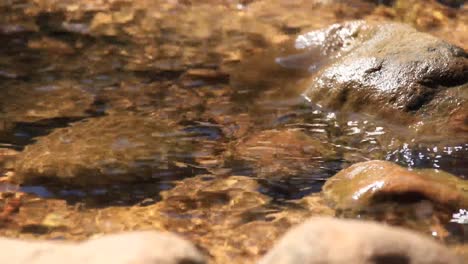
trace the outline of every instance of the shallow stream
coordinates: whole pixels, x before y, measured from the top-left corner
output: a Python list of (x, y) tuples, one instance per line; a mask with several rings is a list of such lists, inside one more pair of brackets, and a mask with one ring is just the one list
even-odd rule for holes
[[(432, 168), (449, 172), (463, 179), (468, 177), (468, 144), (448, 138), (419, 138), (410, 134), (404, 125), (391, 124), (371, 115), (334, 111), (308, 101), (302, 94), (311, 69), (305, 70), (300, 60), (290, 64), (280, 59), (291, 54), (290, 43), (297, 35), (337, 22), (362, 18), (378, 20), (403, 21), (464, 48), (468, 46), (466, 23), (468, 19), (466, 7), (453, 8), (431, 1), (416, 1), (410, 6), (399, 0), (392, 5), (373, 4), (386, 1), (239, 1), (217, 0), (192, 1), (148, 0), (127, 1), (123, 0), (99, 1), (8, 0), (0, 2), (0, 163), (3, 175), (0, 179), (0, 232), (1, 236), (77, 240), (100, 234), (124, 230), (153, 229), (169, 230), (186, 236), (202, 248), (218, 263), (233, 257), (240, 263), (250, 262), (262, 255), (287, 228), (311, 215), (333, 215), (341, 217), (374, 219), (408, 227), (431, 235), (452, 245), (463, 244), (468, 238), (466, 226), (450, 223), (453, 209), (434, 207), (426, 202), (399, 201), (361, 211), (334, 211), (321, 199), (320, 190), (328, 178), (354, 163), (376, 159), (392, 161), (410, 168)], [(51, 152), (44, 164), (56, 164), (55, 170), (67, 175), (79, 175), (84, 180), (49, 179), (18, 185), (8, 179), (15, 173), (14, 165), (21, 152), (40, 138), (50, 136)], [(116, 167), (107, 166), (110, 162), (102, 149), (107, 147), (119, 154), (111, 158), (124, 160)], [(303, 63), (316, 69), (327, 59), (313, 54)], [(96, 170), (81, 171), (67, 166), (85, 166), (92, 163)], [(116, 182), (100, 181), (97, 177), (120, 179)], [(40, 166), (43, 156), (30, 157)], [(67, 157), (67, 153), (81, 153), (88, 156)], [(72, 147), (61, 149), (53, 141)], [(51, 169), (45, 165), (40, 170)]]

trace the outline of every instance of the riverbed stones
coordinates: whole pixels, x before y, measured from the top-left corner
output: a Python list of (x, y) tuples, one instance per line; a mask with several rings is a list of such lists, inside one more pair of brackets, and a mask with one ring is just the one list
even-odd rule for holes
[(324, 217), (318, 217), (310, 219), (304, 223), (291, 229), (259, 263), (264, 264), (285, 264), (302, 263), (306, 264), (325, 263), (405, 263), (420, 264), (424, 263), (451, 264), (462, 263), (462, 261), (443, 246), (428, 238), (408, 230), (375, 223), (355, 220), (342, 220)]
[(259, 132), (241, 140), (235, 147), (234, 153), (235, 157), (249, 162), (255, 165), (257, 174), (263, 177), (271, 177), (290, 176), (298, 173), (312, 170), (317, 168), (319, 164), (325, 160), (333, 158), (335, 154), (333, 147), (323, 142), (324, 138), (315, 138), (298, 129), (274, 129)]
[[(253, 263), (270, 249), (275, 241), (293, 225), (302, 222), (311, 216), (322, 215), (333, 215), (334, 211), (325, 205), (320, 195), (313, 195), (294, 201), (290, 201), (290, 206), (280, 209), (273, 203), (271, 198), (258, 192), (261, 187), (253, 178), (242, 176), (228, 176), (201, 175), (182, 180), (172, 189), (162, 192), (162, 201), (150, 208), (146, 207), (137, 209), (149, 217), (142, 221), (143, 224), (152, 223), (163, 220), (165, 228), (188, 235), (191, 240), (207, 250), (213, 259), (213, 263)], [(134, 215), (135, 211), (130, 213), (126, 212), (129, 216)], [(153, 214), (149, 214), (150, 210), (154, 210)], [(167, 215), (173, 216), (168, 219)]]
[(190, 162), (190, 154), (194, 147), (192, 139), (178, 129), (176, 125), (166, 121), (133, 114), (116, 115), (94, 118), (75, 123), (69, 127), (57, 129), (47, 136), (41, 137), (32, 145), (28, 145), (18, 157), (15, 167), (15, 180), (20, 183), (27, 184), (45, 180), (51, 183), (59, 182), (74, 185), (84, 186), (150, 180), (173, 179), (185, 175), (190, 175), (194, 169), (183, 162)]
[(431, 169), (409, 170), (390, 162), (374, 160), (355, 164), (341, 171), (334, 176), (328, 179), (323, 188), (323, 194), (326, 200), (336, 209), (358, 209), (378, 203), (393, 201), (406, 202), (412, 202), (424, 200), (428, 200), (436, 204), (453, 209), (468, 207), (468, 184), (463, 180), (455, 176), (445, 172)]
[(53, 264), (57, 263), (88, 263), (92, 264), (105, 263), (128, 264), (134, 263), (149, 264), (181, 264), (188, 263), (199, 264), (206, 263), (204, 256), (189, 242), (174, 234), (152, 231), (139, 231), (133, 232), (109, 235), (79, 243), (67, 243), (47, 241), (29, 241), (1, 238), (0, 243), (3, 253), (0, 257), (0, 262), (7, 263)]
[[(320, 54), (327, 57), (329, 62), (312, 78), (304, 93), (309, 100), (324, 107), (346, 111), (359, 112), (365, 112), (398, 118), (395, 113), (415, 113), (441, 92), (467, 82), (468, 70), (468, 55), (464, 50), (425, 33), (419, 32), (407, 25), (398, 23), (382, 23), (359, 21), (352, 21), (333, 25), (328, 28), (301, 35), (296, 39), (296, 48), (312, 55)], [(308, 70), (316, 70), (312, 64)]]
[(35, 122), (43, 120), (58, 118), (83, 118), (90, 114), (86, 112), (91, 109), (94, 99), (93, 95), (84, 90), (79, 84), (70, 81), (62, 80), (60, 81), (31, 85), (20, 82), (13, 83), (7, 88), (2, 90), (0, 97), (0, 110), (8, 120), (19, 122)]
[(170, 215), (183, 215), (192, 217), (183, 217), (176, 219), (167, 219), (167, 225), (177, 230), (185, 232), (189, 230), (196, 234), (203, 234), (210, 231), (233, 228), (255, 218), (256, 215), (261, 215), (266, 205), (270, 202), (271, 198), (258, 192), (259, 184), (253, 179), (248, 177), (242, 176), (217, 177), (213, 175), (200, 175), (177, 182), (175, 187), (167, 191), (161, 192), (162, 200), (154, 206), (160, 211)]

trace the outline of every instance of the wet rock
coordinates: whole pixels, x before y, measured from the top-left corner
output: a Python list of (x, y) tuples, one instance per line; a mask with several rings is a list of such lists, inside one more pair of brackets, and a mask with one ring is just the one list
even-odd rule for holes
[[(392, 23), (379, 23), (359, 21), (354, 21), (341, 24), (335, 24), (323, 30), (314, 31), (300, 36), (296, 39), (296, 48), (301, 49), (311, 56), (327, 57), (326, 66), (321, 69), (311, 81), (304, 95), (313, 102), (330, 108), (356, 112), (365, 112), (387, 116), (391, 115), (393, 119), (400, 117), (394, 113), (411, 113), (416, 112), (428, 103), (442, 91), (467, 82), (468, 70), (468, 56), (464, 50), (447, 43), (428, 34), (422, 33), (404, 24)], [(316, 71), (316, 65), (309, 65), (309, 71)]]
[(84, 186), (124, 182), (134, 182), (140, 180), (152, 180), (171, 179), (192, 174), (194, 169), (183, 162), (190, 161), (194, 145), (191, 138), (185, 133), (178, 131), (175, 125), (162, 120), (130, 114), (123, 114), (89, 119), (84, 121), (72, 124), (70, 127), (58, 129), (46, 136), (38, 138), (36, 143), (28, 146), (18, 157), (15, 168), (15, 180), (20, 183), (27, 184), (42, 180), (46, 180)]
[(294, 175), (300, 172), (305, 172), (317, 169), (319, 164), (328, 159), (332, 159), (335, 153), (332, 147), (324, 143), (319, 139), (314, 138), (299, 129), (280, 129), (278, 130), (268, 130), (257, 133), (240, 141), (236, 144), (234, 152), (236, 157), (253, 163), (256, 168), (256, 172), (263, 177), (279, 177), (283, 176)]
[(462, 263), (461, 259), (459, 259), (446, 248), (430, 239), (407, 230), (373, 223), (354, 220), (341, 220), (330, 218), (312, 218), (303, 224), (291, 229), (259, 263), (264, 264), (283, 263), (281, 264), (296, 263), (410, 263)]
[[(425, 105), (419, 110), (419, 114), (427, 119), (415, 125), (418, 134), (423, 135), (439, 135), (456, 134), (458, 138), (457, 142), (466, 142), (468, 139), (468, 116), (468, 84), (463, 85), (442, 91), (435, 96), (429, 103)], [(438, 140), (444, 140), (442, 138)]]
[(123, 264), (138, 263), (158, 263), (165, 264), (200, 263), (207, 263), (202, 255), (193, 245), (176, 235), (168, 233), (153, 232), (138, 232), (109, 235), (77, 244), (54, 242), (46, 242), (42, 241), (38, 242), (0, 238), (0, 245), (5, 252), (0, 257), (0, 262), (27, 263), (84, 263), (119, 263)]
[(89, 115), (86, 111), (90, 109), (94, 101), (93, 95), (87, 92), (78, 84), (73, 82), (63, 80), (43, 85), (39, 84), (33, 86), (22, 83), (15, 83), (4, 90), (0, 96), (0, 108), (7, 118), (13, 121), (20, 122), (34, 122), (46, 119), (63, 118), (74, 118), (85, 117)]
[(333, 177), (329, 178), (323, 187), (323, 194), (326, 200), (336, 208), (343, 209), (363, 208), (378, 203), (393, 201), (403, 203), (427, 200), (451, 209), (464, 208), (468, 207), (468, 183), (461, 179), (446, 172), (429, 169), (417, 170), (410, 171), (391, 162), (374, 160), (355, 164), (341, 171)]

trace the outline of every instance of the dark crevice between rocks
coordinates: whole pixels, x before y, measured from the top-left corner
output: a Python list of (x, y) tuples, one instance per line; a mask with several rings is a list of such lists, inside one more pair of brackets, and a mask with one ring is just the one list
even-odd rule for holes
[(132, 184), (124, 184), (101, 187), (74, 188), (67, 185), (62, 185), (62, 186), (55, 184), (54, 186), (40, 185), (33, 185), (21, 186), (20, 189), (23, 192), (32, 194), (42, 198), (59, 199), (63, 199), (70, 205), (82, 204), (89, 208), (105, 208), (109, 206), (132, 206), (136, 205), (141, 206), (147, 206), (155, 203), (161, 200), (160, 193), (161, 191), (169, 189), (173, 187), (173, 185), (166, 183), (160, 183), (142, 182), (144, 183)]
[(54, 129), (66, 127), (72, 123), (80, 121), (88, 118), (97, 117), (105, 115), (102, 102), (98, 101), (94, 101), (90, 108), (90, 109), (85, 110), (86, 115), (81, 117), (61, 117), (47, 118), (32, 122), (15, 122), (7, 120), (3, 120), (3, 123), (8, 123), (8, 129), (4, 129), (0, 128), (0, 143), (7, 142), (15, 147), (16, 150), (22, 150), (25, 146), (35, 142), (34, 138), (41, 136), (44, 136), (52, 132)]
[(409, 257), (403, 255), (395, 254), (389, 254), (385, 255), (381, 255), (373, 256), (371, 259), (371, 263), (378, 264), (410, 264), (411, 262), (409, 258)]
[(409, 191), (411, 192), (401, 192), (399, 193), (395, 192), (389, 193), (381, 192), (377, 194), (372, 197), (371, 204), (379, 204), (383, 203), (394, 202), (400, 204), (412, 204), (423, 201), (423, 200), (427, 200), (431, 201), (431, 199), (423, 194), (419, 192), (415, 192)]
[(438, 0), (436, 1), (444, 5), (454, 8), (458, 8), (462, 7), (465, 3), (466, 0)]
[(32, 234), (43, 235), (48, 233), (51, 232), (51, 228), (47, 226), (38, 224), (28, 224), (30, 225), (25, 225), (21, 228), (21, 232), (24, 233), (28, 233)]
[(337, 99), (336, 101), (336, 105), (332, 108), (337, 108), (338, 110), (340, 106), (345, 105), (348, 101), (349, 96), (352, 94), (352, 89), (348, 87), (345, 87), (339, 94)]
[(55, 118), (45, 119), (35, 122), (16, 122), (12, 123), (11, 128), (7, 131), (3, 131), (0, 135), (0, 142), (7, 142), (14, 146), (16, 150), (21, 150), (27, 145), (34, 143), (34, 138), (48, 134), (57, 128), (62, 128), (67, 126), (71, 123), (79, 121), (85, 119), (85, 117), (76, 118), (66, 117), (61, 118)]
[(288, 35), (296, 35), (300, 33), (301, 32), (301, 28), (299, 27), (293, 27), (286, 25), (284, 25), (280, 27), (281, 32), (282, 32)]
[(38, 25), (40, 33), (50, 37), (59, 39), (70, 44), (77, 42), (79, 40), (84, 44), (83, 48), (94, 45), (99, 41), (103, 41), (104, 43), (124, 46), (133, 41), (131, 37), (122, 30), (117, 36), (109, 36), (103, 35), (95, 36), (91, 34), (86, 26), (73, 28), (73, 25), (90, 25), (97, 12), (93, 11), (85, 11), (78, 20), (68, 20), (65, 12), (56, 11), (58, 12), (43, 12), (36, 16), (36, 24)]
[(229, 169), (229, 174), (233, 175), (254, 176), (255, 172), (255, 168), (252, 165), (252, 164), (244, 160), (231, 157), (226, 157), (224, 161), (223, 168), (225, 168)]
[(179, 79), (184, 73), (186, 71), (182, 69), (180, 70), (160, 70), (151, 69), (147, 70), (141, 70), (132, 72), (138, 77), (141, 78), (145, 78), (147, 83), (157, 82), (164, 81), (171, 81)]
[(440, 76), (436, 79), (433, 78), (429, 79), (422, 80), (419, 84), (423, 86), (432, 90), (441, 91), (444, 89), (447, 89), (452, 87), (456, 87), (468, 83), (468, 71), (465, 71), (459, 74), (451, 73), (450, 73), (446, 75)]
[(204, 262), (195, 261), (191, 259), (180, 259), (182, 260), (178, 260), (177, 263), (178, 264), (203, 264)]
[(394, 4), (395, 0), (366, 0), (369, 2), (374, 3), (378, 5), (382, 5), (391, 6)]
[(222, 140), (226, 138), (222, 130), (221, 126), (214, 123), (210, 123), (202, 121), (186, 120), (188, 121), (182, 121), (178, 123), (184, 127), (183, 131), (189, 133), (193, 137), (203, 138), (208, 140), (217, 141)]
[[(299, 177), (287, 177), (284, 179), (275, 180), (267, 179), (259, 179), (258, 181), (261, 186), (259, 192), (268, 196), (272, 198), (274, 202), (283, 202), (283, 201), (299, 199), (311, 194), (320, 192), (325, 180), (321, 179), (324, 177), (318, 177), (319, 179), (314, 178), (313, 176), (306, 176), (302, 175)], [(331, 175), (327, 175), (326, 178), (333, 176)]]
[[(104, 208), (110, 206), (135, 206), (133, 205), (146, 206), (161, 200), (160, 193), (162, 191), (168, 190), (174, 187), (173, 182), (198, 175), (207, 173), (206, 169), (192, 167), (184, 168), (177, 168), (175, 167), (167, 169), (172, 173), (169, 175), (164, 173), (163, 178), (151, 179), (141, 179), (134, 182), (110, 184), (99, 184), (99, 175), (91, 179), (88, 172), (83, 174), (88, 177), (78, 184), (66, 179), (61, 179), (54, 176), (38, 178), (27, 185), (20, 186), (20, 191), (26, 193), (34, 194), (42, 198), (47, 198), (64, 199), (69, 205), (82, 204), (89, 208)], [(80, 176), (75, 177), (80, 178)]]
[(425, 88), (418, 85), (413, 88), (413, 92), (409, 97), (408, 103), (406, 105), (404, 110), (407, 112), (415, 112), (422, 108), (425, 105), (431, 101), (435, 96), (437, 92), (436, 89), (425, 89)]
[(427, 104), (431, 102), (434, 97), (439, 93), (447, 89), (451, 89), (451, 88), (466, 84), (468, 81), (468, 74), (459, 74), (457, 75), (448, 75), (440, 76), (436, 79), (432, 78), (430, 79), (426, 79), (421, 81), (413, 87), (413, 94), (409, 97), (413, 97), (406, 106), (405, 110), (409, 112), (413, 112), (417, 111)]

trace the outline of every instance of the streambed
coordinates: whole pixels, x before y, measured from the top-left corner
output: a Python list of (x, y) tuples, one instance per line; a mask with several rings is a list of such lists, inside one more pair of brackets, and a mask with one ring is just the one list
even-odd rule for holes
[[(468, 139), (466, 125), (466, 75), (447, 84), (451, 89), (432, 105), (421, 111), (421, 117), (438, 117), (419, 126), (416, 133), (407, 114), (377, 115), (379, 107), (364, 111), (326, 106), (308, 97), (311, 77), (337, 58), (312, 50), (306, 57), (297, 56), (292, 44), (297, 36), (338, 23), (360, 19), (379, 22), (403, 22), (466, 50), (468, 17), (466, 7), (452, 7), (433, 1), (399, 1), (386, 5), (372, 1), (163, 1), (74, 1), (5, 1), (0, 4), (0, 87), (0, 163), (3, 174), (0, 185), (0, 235), (9, 237), (80, 240), (100, 234), (146, 229), (165, 230), (181, 234), (201, 248), (214, 263), (252, 262), (262, 256), (287, 229), (313, 215), (376, 220), (417, 230), (454, 247), (463, 248), (468, 236), (466, 225), (449, 222), (463, 205), (452, 207), (453, 202), (401, 191), (405, 195), (385, 195), (372, 198), (372, 203), (360, 208), (338, 206), (321, 190), (327, 179), (354, 164), (374, 160), (385, 160), (417, 172), (431, 169), (431, 177), (466, 191)], [(446, 115), (456, 132), (442, 124)], [(420, 179), (410, 173), (409, 179)]]

